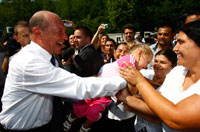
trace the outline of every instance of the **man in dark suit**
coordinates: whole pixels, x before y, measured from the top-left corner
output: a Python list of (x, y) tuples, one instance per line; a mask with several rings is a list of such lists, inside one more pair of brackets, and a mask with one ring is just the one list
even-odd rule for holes
[(90, 28), (84, 27), (80, 27), (76, 29), (74, 33), (75, 39), (74, 38), (75, 46), (76, 44), (80, 51), (81, 52), (77, 55), (76, 55), (73, 61), (70, 71), (80, 76), (85, 77), (96, 75), (97, 75), (98, 72), (101, 66), (104, 64), (103, 59), (100, 53), (90, 44), (92, 37), (92, 32), (88, 29)]
[[(80, 52), (76, 55), (70, 67), (70, 72), (77, 74), (79, 76), (83, 77), (87, 77), (97, 75), (100, 68), (104, 63), (103, 58), (101, 55), (101, 53), (96, 50), (90, 42), (91, 42), (92, 36), (93, 36), (91, 31), (86, 27), (80, 27), (76, 29), (74, 33), (74, 42), (76, 46), (77, 47), (78, 47)], [(73, 125), (71, 129), (74, 131), (78, 131), (80, 129), (81, 125), (84, 121), (84, 118), (77, 120), (77, 122)], [(73, 103), (77, 101), (78, 100), (70, 100), (72, 101), (72, 105), (73, 107)]]

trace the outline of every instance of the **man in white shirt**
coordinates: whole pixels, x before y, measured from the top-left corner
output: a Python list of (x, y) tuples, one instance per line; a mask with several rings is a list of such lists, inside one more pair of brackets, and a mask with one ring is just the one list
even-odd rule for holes
[(53, 131), (49, 126), (52, 115), (52, 96), (56, 96), (68, 98), (84, 99), (105, 96), (110, 96), (114, 95), (117, 91), (123, 88), (127, 85), (126, 81), (120, 77), (110, 78), (111, 79), (105, 78), (106, 79), (93, 77), (82, 78), (68, 72), (60, 68), (55, 67), (50, 61), (53, 55), (60, 54), (61, 52), (61, 46), (67, 38), (65, 31), (65, 27), (63, 22), (57, 14), (47, 11), (39, 11), (34, 14), (29, 21), (31, 33), (31, 43), (18, 52), (18, 54), (11, 60), (8, 74), (6, 80), (4, 92), (2, 99), (3, 106), (2, 111), (0, 114), (0, 131), (29, 131), (39, 132), (46, 131)]

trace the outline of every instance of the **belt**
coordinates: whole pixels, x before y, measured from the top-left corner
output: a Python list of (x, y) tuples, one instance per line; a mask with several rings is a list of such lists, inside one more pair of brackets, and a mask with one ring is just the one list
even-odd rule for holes
[(8, 129), (1, 124), (0, 125), (0, 132), (37, 132), (50, 131), (50, 123), (49, 123), (45, 125), (37, 128), (34, 128), (26, 130), (14, 130)]

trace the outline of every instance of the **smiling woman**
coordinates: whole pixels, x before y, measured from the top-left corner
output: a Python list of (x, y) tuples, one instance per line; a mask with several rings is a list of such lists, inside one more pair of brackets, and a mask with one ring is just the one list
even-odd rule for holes
[[(150, 82), (159, 86), (162, 85), (167, 74), (176, 66), (177, 62), (177, 56), (175, 52), (171, 49), (162, 49), (164, 50), (160, 50), (157, 54), (156, 52), (155, 59), (153, 65), (153, 69), (155, 70), (150, 69), (146, 70), (146, 69), (140, 71), (144, 77), (149, 78), (147, 79), (153, 80)], [(135, 131), (138, 132), (143, 131), (141, 130), (146, 130), (146, 132), (162, 132), (162, 128), (160, 123), (153, 123), (152, 120), (150, 121), (145, 120), (145, 116), (144, 118), (142, 118), (144, 113), (140, 112), (135, 112), (137, 113), (135, 125)], [(140, 99), (136, 97), (132, 97), (132, 102), (140, 101), (140, 104), (135, 105), (137, 103), (134, 103), (134, 105), (131, 104), (128, 105), (132, 108), (133, 108), (133, 111), (137, 109), (137, 110), (140, 109), (140, 111), (144, 111), (145, 110), (145, 106), (143, 109), (138, 108), (141, 107), (143, 105), (145, 105), (142, 99)], [(144, 114), (148, 114), (150, 113), (146, 113)], [(158, 87), (157, 92), (159, 89)]]
[[(200, 53), (200, 20), (183, 25), (180, 29), (176, 45), (173, 50), (177, 53), (178, 57), (178, 66), (171, 70), (167, 76), (163, 84), (160, 89), (161, 94), (158, 93), (145, 79), (139, 72), (127, 64), (129, 68), (121, 68), (120, 74), (124, 78), (133, 86), (137, 87), (142, 97), (147, 105), (145, 106), (151, 109), (153, 114), (157, 116), (163, 123), (163, 127), (166, 132), (175, 132), (179, 130), (186, 130), (190, 132), (194, 130), (199, 131), (200, 129), (200, 112), (199, 114), (200, 108), (200, 80), (199, 82), (200, 76), (200, 57), (199, 59)], [(131, 95), (125, 95), (120, 95), (118, 98), (128, 105), (132, 102), (133, 103)], [(129, 90), (134, 90), (134, 87), (129, 87)]]
[(153, 82), (154, 81), (157, 83), (162, 84), (165, 78), (165, 77), (171, 70), (172, 69), (177, 65), (177, 56), (175, 52), (171, 49), (162, 49), (164, 50), (160, 50), (157, 54), (156, 52), (155, 59), (153, 65), (154, 72), (155, 74), (153, 78)]

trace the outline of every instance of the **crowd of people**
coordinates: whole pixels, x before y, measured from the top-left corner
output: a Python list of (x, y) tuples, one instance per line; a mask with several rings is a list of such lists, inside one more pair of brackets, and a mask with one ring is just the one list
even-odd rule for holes
[[(0, 71), (0, 132), (40, 132), (44, 131), (55, 132), (62, 132), (66, 131), (73, 132), (98, 132), (102, 131), (131, 132), (159, 132), (200, 131), (199, 117), (200, 105), (198, 104), (200, 99), (199, 81), (200, 77), (199, 64), (200, 46), (200, 14), (192, 14), (187, 16), (185, 23), (176, 31), (169, 23), (159, 26), (154, 44), (150, 45), (139, 37), (135, 36), (137, 31), (134, 25), (129, 23), (124, 25), (122, 30), (125, 38), (124, 42), (117, 42), (102, 32), (106, 29), (104, 24), (100, 24), (95, 34), (90, 31), (89, 27), (81, 26), (77, 27), (73, 21), (67, 20), (63, 20), (55, 13), (48, 11), (38, 11), (30, 18), (29, 22), (24, 21), (20, 21), (15, 24), (13, 36), (8, 38), (1, 44), (0, 59), (1, 68)], [(67, 28), (71, 28), (75, 31), (68, 36), (66, 33)], [(64, 23), (70, 23), (72, 27), (66, 27)]]

